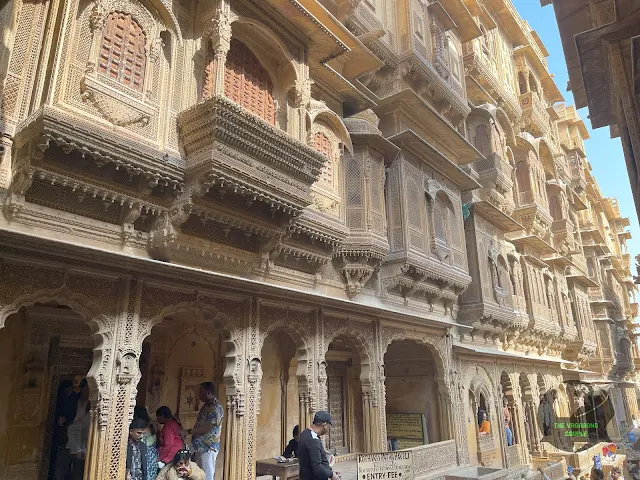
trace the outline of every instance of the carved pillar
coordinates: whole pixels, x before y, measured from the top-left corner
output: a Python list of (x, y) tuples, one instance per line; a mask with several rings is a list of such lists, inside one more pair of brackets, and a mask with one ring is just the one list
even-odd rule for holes
[(381, 361), (379, 364), (379, 376), (378, 380), (379, 384), (379, 391), (378, 414), (377, 416), (379, 424), (379, 434), (378, 438), (380, 449), (380, 451), (387, 451), (387, 440), (386, 417), (386, 386), (385, 382), (386, 378), (384, 374), (384, 368)]
[(242, 451), (244, 427), (244, 407), (241, 393), (238, 392), (232, 395), (227, 395), (227, 408), (225, 413), (226, 423), (224, 470), (224, 478), (233, 479), (239, 479), (244, 477), (244, 472), (242, 466)]
[(452, 430), (451, 419), (452, 412), (451, 407), (451, 396), (446, 388), (447, 387), (441, 387), (439, 393), (440, 429), (441, 441), (449, 440), (455, 438)]
[(223, 1), (221, 8), (217, 10), (214, 18), (211, 23), (210, 29), (206, 31), (204, 40), (210, 42), (214, 57), (213, 76), (213, 95), (224, 95), (224, 88), (225, 68), (227, 56), (230, 48), (232, 33), (230, 15)]
[(374, 424), (375, 420), (372, 410), (372, 404), (371, 391), (363, 389), (363, 408), (364, 442), (365, 452), (372, 452), (375, 444), (375, 428)]
[(97, 478), (103, 480), (125, 477), (126, 463), (126, 452), (128, 433), (128, 424), (132, 421), (134, 407), (136, 402), (137, 384), (140, 378), (139, 364), (139, 357), (142, 350), (142, 340), (138, 337), (142, 286), (137, 280), (133, 278), (128, 285), (123, 285), (120, 300), (120, 309), (113, 334), (115, 367), (110, 379), (110, 400), (102, 402), (101, 423), (107, 428), (102, 428), (99, 440), (101, 447), (96, 455), (100, 459), (98, 469), (105, 469), (98, 472)]
[(90, 479), (97, 478), (98, 465), (99, 459), (97, 455), (99, 448), (99, 435), (98, 412), (97, 407), (92, 405), (90, 414), (91, 416), (91, 420), (88, 440), (87, 445), (87, 457), (85, 461), (85, 466), (84, 477)]
[(295, 97), (296, 107), (298, 110), (298, 117), (296, 121), (297, 125), (297, 134), (299, 140), (305, 142), (308, 134), (307, 129), (306, 115), (311, 99), (311, 87), (313, 83), (308, 77), (308, 68), (304, 65), (301, 67), (304, 72), (302, 75), (303, 79), (295, 81)]
[(89, 18), (90, 22), (90, 28), (93, 35), (91, 42), (91, 49), (86, 67), (86, 73), (93, 74), (96, 68), (96, 61), (99, 57), (100, 46), (103, 35), (103, 31), (106, 21), (106, 13), (101, 1), (95, 1)]
[(465, 405), (464, 398), (465, 390), (464, 386), (456, 382), (453, 384), (452, 393), (452, 408), (454, 412), (455, 438), (458, 464), (461, 465), (468, 464), (470, 460), (467, 435), (466, 429), (467, 421), (465, 413)]
[(527, 402), (527, 406), (529, 414), (530, 424), (530, 434), (532, 448), (534, 452), (539, 453), (541, 452), (540, 446), (538, 418), (537, 419), (535, 402), (532, 401)]

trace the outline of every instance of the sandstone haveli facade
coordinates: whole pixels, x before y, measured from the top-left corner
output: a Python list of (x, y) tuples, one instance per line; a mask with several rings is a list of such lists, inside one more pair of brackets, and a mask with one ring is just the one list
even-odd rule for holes
[[(595, 399), (608, 399), (614, 410), (601, 434), (617, 439), (639, 414), (634, 373), (640, 360), (634, 329), (638, 311), (626, 245), (628, 223), (614, 199), (603, 197), (585, 154), (586, 129), (574, 106), (566, 105), (547, 68), (546, 48), (508, 0), (15, 0), (0, 7), (3, 42), (0, 50), (2, 151), (0, 167), (0, 379), (0, 478), (47, 478), (56, 391), (61, 380), (89, 379), (92, 418), (85, 479), (124, 479), (127, 430), (136, 403), (154, 411), (167, 404), (188, 429), (199, 411), (194, 396), (201, 381), (214, 380), (226, 412), (216, 478), (240, 480), (255, 477), (255, 460), (280, 454), (294, 425), (308, 426), (316, 409), (328, 409), (336, 419), (324, 447), (344, 459), (355, 453), (388, 450), (388, 417), (406, 412), (422, 415), (424, 438), (399, 446), (412, 449), (418, 479), (444, 478), (445, 472), (469, 465), (503, 469), (503, 478), (541, 478), (530, 466), (542, 466), (552, 478), (563, 478), (567, 462), (550, 445), (572, 446), (558, 431), (545, 438), (538, 414), (545, 396), (559, 418), (595, 410)], [(515, 443), (509, 447), (501, 429), (504, 401), (510, 414)], [(489, 436), (478, 433), (477, 409), (485, 409), (494, 428)]]

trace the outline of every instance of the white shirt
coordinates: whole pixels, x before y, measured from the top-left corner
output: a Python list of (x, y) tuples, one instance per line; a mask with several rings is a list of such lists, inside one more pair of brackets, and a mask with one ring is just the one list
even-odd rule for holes
[(86, 453), (88, 440), (88, 435), (90, 423), (90, 416), (88, 410), (88, 400), (82, 404), (78, 403), (76, 416), (72, 424), (68, 428), (68, 440), (67, 447), (71, 454)]

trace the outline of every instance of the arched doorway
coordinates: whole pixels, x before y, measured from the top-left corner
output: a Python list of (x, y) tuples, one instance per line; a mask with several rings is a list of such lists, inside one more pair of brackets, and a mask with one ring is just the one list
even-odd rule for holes
[[(511, 468), (520, 465), (524, 463), (521, 440), (522, 416), (516, 397), (515, 390), (508, 371), (502, 371), (500, 378), (500, 383), (502, 394), (501, 406), (502, 410), (500, 418), (504, 420), (505, 425), (506, 465)], [(511, 442), (508, 441), (508, 436), (506, 433), (506, 427), (511, 431)]]
[(326, 441), (326, 450), (336, 455), (368, 451), (365, 436), (363, 383), (361, 379), (362, 369), (362, 363), (368, 364), (368, 356), (364, 353), (364, 360), (355, 345), (359, 343), (349, 336), (339, 335), (332, 339), (325, 354), (327, 408), (334, 420)]
[(260, 407), (257, 419), (256, 452), (256, 459), (270, 458), (282, 454), (287, 443), (291, 437), (294, 426), (299, 424), (299, 399), (298, 380), (296, 375), (298, 367), (297, 346), (289, 332), (283, 328), (279, 328), (272, 331), (266, 336), (262, 345), (260, 365), (262, 370), (260, 402)]
[[(233, 380), (232, 373), (226, 372), (228, 360), (235, 352), (235, 345), (226, 326), (228, 322), (205, 302), (197, 300), (194, 304), (172, 309), (152, 321), (151, 332), (144, 342), (140, 362), (140, 377), (136, 401), (137, 406), (144, 406), (158, 431), (161, 427), (156, 421), (155, 411), (161, 406), (168, 406), (185, 431), (193, 427), (202, 404), (199, 398), (200, 385), (205, 382), (213, 382), (217, 397), (224, 409), (224, 416), (220, 438), (220, 449), (216, 459), (215, 476), (217, 480), (224, 478), (229, 462), (227, 447), (230, 433), (233, 429), (234, 412), (228, 411), (227, 395), (229, 386), (228, 382)], [(191, 442), (191, 437), (187, 437), (187, 442)]]
[[(46, 479), (69, 474), (75, 479), (89, 478), (84, 469), (92, 453), (89, 434), (97, 405), (98, 394), (94, 379), (86, 380), (94, 362), (94, 349), (98, 345), (88, 320), (90, 314), (85, 310), (82, 315), (62, 302), (44, 301), (27, 306), (8, 316), (0, 333), (0, 380), (5, 387), (0, 395), (0, 455), (4, 462), (3, 478), (33, 478)], [(82, 458), (71, 457), (72, 449), (82, 454)]]
[(384, 356), (387, 434), (390, 449), (394, 450), (438, 442), (450, 439), (449, 425), (450, 425), (448, 409), (442, 409), (439, 395), (444, 392), (444, 384), (441, 380), (433, 354), (427, 345), (411, 340), (400, 340), (390, 343)]
[(500, 436), (504, 434), (504, 428), (501, 424), (499, 412), (496, 408), (496, 400), (491, 393), (489, 378), (484, 369), (476, 368), (476, 372), (470, 381), (467, 394), (468, 398), (466, 404), (468, 421), (467, 426), (467, 435), (471, 464), (488, 467), (497, 466), (499, 454)]

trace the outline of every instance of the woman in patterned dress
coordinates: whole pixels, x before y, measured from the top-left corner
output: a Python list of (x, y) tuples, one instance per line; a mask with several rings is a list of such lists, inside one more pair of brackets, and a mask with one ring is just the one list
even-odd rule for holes
[(158, 472), (158, 451), (156, 447), (156, 431), (155, 426), (151, 423), (150, 418), (146, 409), (144, 406), (136, 406), (134, 409), (134, 418), (140, 418), (146, 420), (148, 425), (143, 436), (142, 441), (147, 447), (147, 476), (146, 480), (156, 480)]

